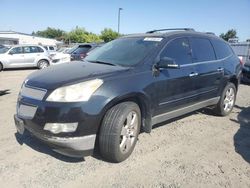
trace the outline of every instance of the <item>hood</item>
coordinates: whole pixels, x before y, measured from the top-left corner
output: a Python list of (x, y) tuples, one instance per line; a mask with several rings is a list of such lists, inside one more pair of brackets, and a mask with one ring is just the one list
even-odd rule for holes
[(113, 66), (95, 63), (85, 62), (87, 61), (83, 61), (75, 62), (77, 61), (73, 62), (72, 62), (61, 64), (57, 66), (51, 66), (47, 68), (37, 71), (31, 74), (27, 77), (26, 84), (35, 87), (47, 89), (54, 89), (64, 85), (67, 85), (83, 81), (92, 79), (97, 78), (103, 79), (104, 77), (113, 76), (120, 73), (121, 71), (125, 71), (129, 69), (124, 67), (118, 66)]

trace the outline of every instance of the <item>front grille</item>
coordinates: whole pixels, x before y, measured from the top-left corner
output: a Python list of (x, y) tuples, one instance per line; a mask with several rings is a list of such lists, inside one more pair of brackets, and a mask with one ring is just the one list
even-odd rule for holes
[(21, 96), (28, 97), (33, 99), (42, 100), (46, 94), (47, 90), (45, 89), (32, 87), (27, 85), (23, 85), (23, 86), (20, 93)]

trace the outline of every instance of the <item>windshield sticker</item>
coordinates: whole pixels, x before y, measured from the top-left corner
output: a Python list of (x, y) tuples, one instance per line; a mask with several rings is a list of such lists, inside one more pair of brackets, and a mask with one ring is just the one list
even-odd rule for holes
[(154, 37), (147, 37), (143, 39), (145, 40), (143, 41), (151, 41), (158, 42), (162, 41), (163, 38), (156, 37), (158, 38)]

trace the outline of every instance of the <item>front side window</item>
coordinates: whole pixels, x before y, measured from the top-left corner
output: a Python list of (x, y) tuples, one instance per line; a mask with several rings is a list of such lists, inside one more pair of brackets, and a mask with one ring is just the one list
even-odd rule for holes
[(192, 63), (191, 58), (191, 52), (189, 42), (187, 38), (178, 38), (169, 42), (165, 48), (162, 52), (160, 56), (160, 58), (164, 58), (164, 57), (173, 59), (177, 65), (178, 64), (181, 65), (188, 64)]
[(193, 61), (196, 62), (211, 61), (216, 59), (213, 47), (211, 43), (208, 39), (202, 38), (191, 38), (192, 49)]
[(92, 51), (85, 59), (86, 60), (92, 62), (104, 62), (122, 66), (132, 66), (142, 61), (146, 56), (160, 45), (163, 38), (159, 37), (129, 37), (127, 38), (122, 38), (114, 40)]
[(10, 52), (10, 53), (15, 54), (19, 54), (23, 53), (23, 51), (22, 47), (17, 47), (13, 48)]

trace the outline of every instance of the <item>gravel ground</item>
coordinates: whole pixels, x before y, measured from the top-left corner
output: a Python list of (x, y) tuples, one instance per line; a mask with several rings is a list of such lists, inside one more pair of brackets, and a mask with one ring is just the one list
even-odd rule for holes
[[(108, 187), (157, 187), (161, 188), (194, 187), (233, 187), (250, 188), (250, 182), (250, 86), (241, 84), (237, 98), (236, 106), (231, 114), (226, 117), (219, 117), (215, 116), (208, 110), (201, 110), (165, 123), (154, 128), (151, 134), (142, 133), (139, 137), (135, 150), (128, 160), (118, 164), (114, 164), (103, 161), (97, 153), (94, 157), (87, 157), (83, 159), (76, 159), (65, 157), (55, 153), (35, 139), (29, 136), (22, 138), (17, 135), (13, 119), (18, 92), (22, 82), (27, 75), (36, 70), (8, 70), (0, 73), (0, 125), (1, 129), (0, 136), (0, 183), (1, 187)], [(7, 93), (3, 90), (9, 90)]]

